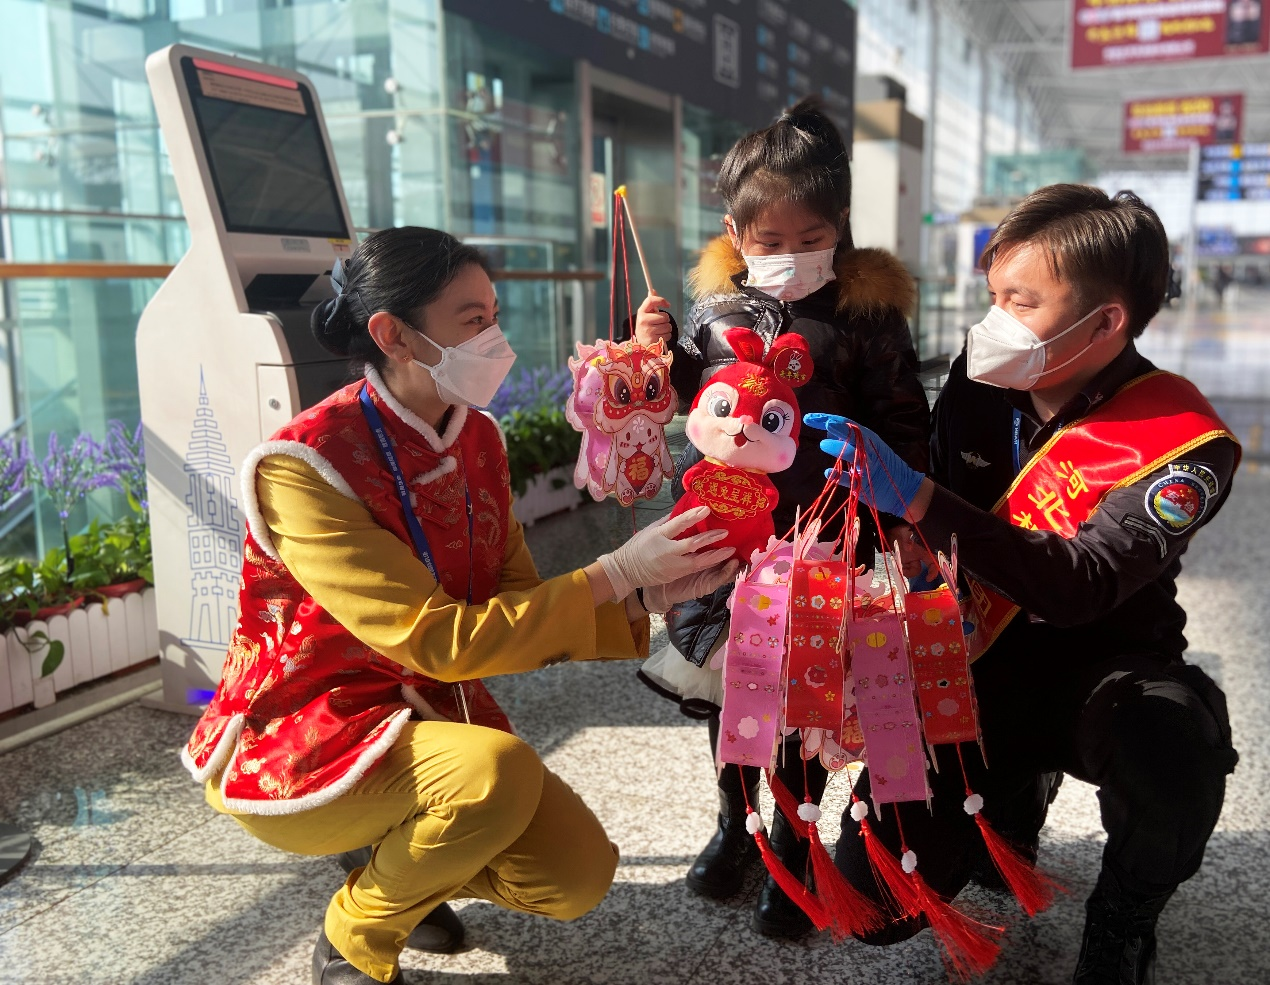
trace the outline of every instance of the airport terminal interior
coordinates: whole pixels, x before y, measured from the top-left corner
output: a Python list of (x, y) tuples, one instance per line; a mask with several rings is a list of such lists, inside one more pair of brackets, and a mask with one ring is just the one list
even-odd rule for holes
[[(1158, 214), (1168, 240), (1170, 296), (1135, 344), (1143, 357), (1192, 382), (1243, 449), (1228, 497), (1186, 550), (1175, 588), (1185, 615), (1186, 656), (1224, 690), (1238, 759), (1199, 873), (1181, 884), (1158, 920), (1155, 979), (1169, 985), (1263, 985), (1270, 980), (1270, 620), (1258, 579), (1270, 571), (1270, 12), (1264, 0), (591, 0), (0, 0), (0, 566), (0, 985), (235, 985), (371, 981), (310, 977), (328, 903), (347, 878), (335, 857), (274, 849), (208, 805), (182, 753), (218, 685), (239, 618), (238, 588), (258, 542), (258, 497), (242, 493), (243, 461), (280, 429), (359, 375), (315, 340), (310, 319), (342, 291), (338, 277), (367, 236), (400, 225), (440, 228), (484, 253), (515, 365), (484, 410), (501, 425), (515, 514), (543, 579), (584, 568), (674, 507), (669, 476), (627, 505), (588, 490), (582, 430), (564, 413), (576, 381), (568, 361), (588, 343), (627, 336), (626, 320), (654, 283), (679, 328), (687, 323), (701, 251), (726, 231), (720, 171), (732, 145), (810, 94), (844, 137), (851, 163), (850, 237), (854, 247), (888, 250), (915, 288), (907, 322), (925, 396), (933, 407), (969, 332), (993, 305), (979, 260), (994, 231), (1029, 194), (1054, 183), (1133, 191)], [(589, 806), (621, 854), (608, 896), (578, 920), (556, 921), (467, 898), (452, 902), (466, 935), (454, 953), (401, 952), (403, 981), (455, 985), (939, 984), (962, 976), (931, 930), (884, 948), (825, 931), (773, 938), (752, 921), (766, 874), (760, 863), (726, 900), (694, 893), (684, 878), (718, 822), (717, 774), (705, 723), (648, 688), (632, 660), (567, 663), (486, 680), (519, 735)], [(1048, 910), (1028, 918), (1008, 892), (971, 884), (955, 904), (1001, 934), (1001, 953), (967, 980), (1014, 985), (1072, 982), (1107, 837), (1098, 787), (1067, 776), (1039, 836), (1038, 864), (1063, 885)], [(820, 810), (819, 835), (832, 856), (861, 763), (831, 774)], [(679, 456), (688, 442), (682, 412), (664, 425), (668, 449)], [(652, 615), (651, 653), (669, 645), (665, 618)], [(774, 802), (765, 784), (754, 808), (772, 823)]]

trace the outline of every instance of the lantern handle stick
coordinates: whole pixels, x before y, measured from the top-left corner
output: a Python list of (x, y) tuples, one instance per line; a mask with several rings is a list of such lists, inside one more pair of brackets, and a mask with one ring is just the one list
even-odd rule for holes
[(650, 296), (655, 293), (636, 224), (628, 202), (626, 185), (624, 184), (615, 189), (615, 194), (621, 199), (634, 241), (637, 254)]

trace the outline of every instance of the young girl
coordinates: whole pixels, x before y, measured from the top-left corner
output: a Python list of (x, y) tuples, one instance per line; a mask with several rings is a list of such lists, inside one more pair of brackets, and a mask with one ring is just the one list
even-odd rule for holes
[[(689, 282), (697, 301), (679, 331), (661, 298), (652, 294), (640, 305), (635, 337), (646, 345), (661, 337), (673, 343), (672, 381), (685, 407), (714, 372), (737, 359), (723, 336), (734, 325), (755, 329), (769, 345), (780, 333), (795, 332), (806, 338), (814, 364), (814, 377), (797, 393), (801, 412), (841, 413), (874, 429), (915, 468), (924, 469), (928, 458), (929, 412), (905, 315), (915, 301), (914, 282), (898, 260), (882, 250), (853, 248), (848, 219), (851, 191), (849, 160), (841, 135), (813, 100), (802, 100), (767, 128), (744, 136), (725, 156), (718, 185), (728, 210), (723, 220), (726, 232), (706, 246)], [(708, 718), (712, 750), (717, 747), (722, 689), (719, 672), (708, 672), (708, 659), (723, 643), (729, 585), (710, 595), (676, 606), (666, 617), (672, 645), (649, 660), (640, 676), (656, 690), (680, 701), (686, 715)], [(689, 871), (686, 882), (692, 891), (720, 899), (736, 894), (759, 855), (744, 826), (746, 795), (753, 803), (760, 778), (758, 769), (729, 767), (721, 771), (719, 828)], [(771, 477), (780, 495), (774, 518), (778, 537), (793, 527), (797, 510), (806, 511), (824, 487), (825, 458), (816, 429), (804, 428), (792, 467)], [(812, 926), (769, 876), (758, 895), (754, 928), (768, 937), (798, 937)], [(796, 732), (779, 756), (778, 775), (800, 800), (806, 790), (818, 804), (828, 776), (816, 758), (802, 765)], [(806, 870), (806, 852), (778, 812), (771, 834), (772, 847), (793, 872)], [(860, 557), (871, 564), (876, 532), (862, 533)], [(690, 444), (677, 466), (678, 475), (702, 457)], [(822, 540), (841, 533), (840, 523), (822, 533)]]

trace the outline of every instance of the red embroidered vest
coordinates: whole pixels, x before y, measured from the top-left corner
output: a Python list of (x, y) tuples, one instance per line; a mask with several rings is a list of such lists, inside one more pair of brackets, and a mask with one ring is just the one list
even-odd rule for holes
[[(507, 718), (480, 681), (450, 684), (423, 677), (371, 650), (325, 612), (280, 561), (256, 505), (255, 472), (265, 455), (290, 455), (313, 465), (336, 490), (365, 504), (377, 522), (413, 548), (394, 482), (369, 431), (358, 400), (363, 383), (358, 381), (296, 417), (250, 456), (242, 469), (248, 526), (239, 602), (239, 619), (215, 694), (198, 723), (181, 758), (200, 782), (224, 769), (221, 792), (228, 810), (245, 813), (290, 813), (318, 806), (344, 794), (380, 759), (422, 700), (450, 720), (512, 730)], [(373, 370), (366, 383), (392, 440), (447, 596), (456, 599), (484, 603), (496, 593), (504, 557), (510, 504), (508, 465), (496, 425), (483, 415), (457, 407), (444, 440), (406, 421), (413, 416), (388, 395)], [(472, 503), (472, 537), (470, 542), (464, 482)]]

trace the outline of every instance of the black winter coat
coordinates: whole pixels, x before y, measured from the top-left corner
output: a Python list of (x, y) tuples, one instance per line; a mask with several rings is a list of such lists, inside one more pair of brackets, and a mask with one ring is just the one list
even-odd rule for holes
[[(706, 247), (690, 281), (697, 299), (675, 341), (671, 378), (685, 413), (699, 390), (715, 371), (737, 360), (722, 333), (737, 325), (754, 329), (769, 346), (777, 336), (792, 331), (807, 340), (814, 366), (812, 379), (797, 392), (800, 413), (842, 414), (873, 430), (913, 467), (926, 472), (929, 458), (930, 414), (906, 317), (915, 302), (915, 285), (900, 261), (879, 249), (841, 249), (835, 260), (836, 279), (799, 302), (781, 302), (743, 284), (746, 264), (727, 236), (720, 236)], [(818, 446), (825, 433), (805, 426), (800, 432), (798, 452), (790, 469), (770, 476), (780, 495), (773, 517), (778, 537), (793, 527), (796, 510), (806, 510), (821, 492), (831, 460)], [(677, 606), (666, 616), (672, 640), (681, 653), (700, 665), (727, 619), (725, 604), (729, 585), (714, 596)], [(702, 456), (690, 445), (677, 463), (674, 495), (681, 496), (680, 476)], [(861, 536), (870, 563), (872, 537)]]

